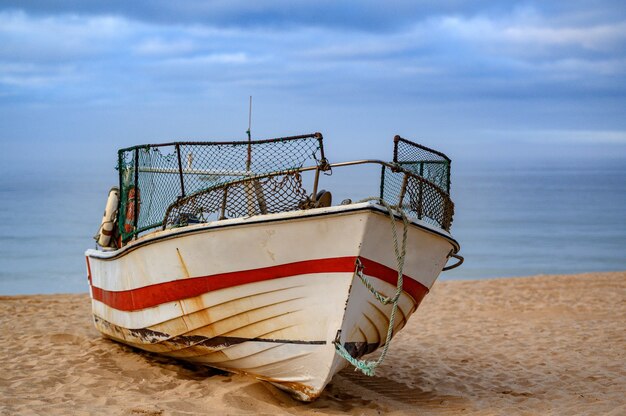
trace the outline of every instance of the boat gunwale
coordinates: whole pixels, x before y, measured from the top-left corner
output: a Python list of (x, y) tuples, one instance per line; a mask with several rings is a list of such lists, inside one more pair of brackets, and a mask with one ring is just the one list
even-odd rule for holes
[[(374, 201), (368, 201), (359, 203), (304, 210), (292, 211), (235, 218), (215, 221), (164, 230), (158, 230), (142, 236), (117, 250), (109, 250), (89, 249), (85, 251), (85, 256), (105, 261), (115, 260), (147, 244), (179, 237), (184, 235), (201, 233), (209, 230), (265, 223), (291, 221), (302, 218), (310, 218), (333, 215), (353, 214), (362, 211), (373, 211), (381, 214), (388, 215), (388, 209)], [(453, 245), (453, 253), (457, 254), (460, 250), (460, 244), (453, 238), (451, 234), (422, 220), (408, 218), (409, 223), (414, 226), (432, 234), (442, 237)], [(396, 220), (403, 218), (395, 209), (393, 215)]]

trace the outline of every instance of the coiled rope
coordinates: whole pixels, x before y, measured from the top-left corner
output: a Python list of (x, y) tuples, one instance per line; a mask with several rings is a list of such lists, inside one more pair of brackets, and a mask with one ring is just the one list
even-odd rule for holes
[[(403, 270), (406, 252), (406, 245), (409, 222), (405, 213), (401, 207), (392, 206), (381, 198), (377, 197), (372, 197), (359, 201), (362, 202), (375, 201), (386, 208), (389, 214), (391, 221), (391, 226), (394, 243), (394, 249), (396, 257), (398, 274), (396, 290), (393, 297), (389, 297), (385, 296), (376, 290), (370, 281), (363, 273), (364, 267), (358, 257), (356, 261), (354, 276), (358, 276), (361, 281), (380, 303), (384, 305), (392, 304), (392, 308), (385, 343), (381, 354), (377, 361), (360, 360), (352, 356), (340, 342), (338, 338), (335, 342), (334, 341), (336, 353), (348, 361), (355, 367), (355, 371), (360, 370), (363, 374), (374, 377), (376, 368), (383, 362), (386, 356), (393, 334), (396, 312), (398, 308), (398, 302), (403, 290)], [(400, 213), (403, 223), (403, 233), (401, 247), (399, 246), (395, 219), (393, 209)]]

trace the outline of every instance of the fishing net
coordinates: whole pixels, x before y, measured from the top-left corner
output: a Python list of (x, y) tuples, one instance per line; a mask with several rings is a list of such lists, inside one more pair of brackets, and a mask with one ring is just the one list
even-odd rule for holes
[(206, 219), (211, 214), (220, 212), (226, 188), (227, 209), (222, 214), (224, 218), (297, 209), (300, 202), (306, 199), (306, 193), (296, 172), (305, 165), (321, 165), (325, 163), (322, 138), (320, 134), (307, 135), (248, 142), (184, 142), (155, 145), (144, 145), (120, 150), (118, 168), (120, 176), (121, 192), (119, 215), (119, 229), (122, 240), (126, 241), (137, 233), (166, 225), (181, 225)]
[(400, 167), (394, 167), (382, 166), (382, 184), (380, 197), (392, 205), (400, 207), (410, 219), (418, 219), (437, 226), (449, 232), (451, 226), (454, 212), (454, 205), (448, 194), (428, 180)]
[(392, 167), (382, 166), (380, 197), (392, 204), (401, 207), (406, 213), (409, 218), (422, 220), (449, 231), (451, 226), (454, 212), (454, 205), (449, 195), (450, 181), (450, 159), (444, 154), (398, 136), (394, 137), (394, 163)]
[(301, 174), (297, 171), (293, 171), (250, 180), (229, 183), (193, 194), (180, 200), (171, 206), (166, 213), (163, 227), (187, 225), (191, 223), (207, 222), (214, 219), (222, 219), (290, 211), (306, 208), (308, 201), (307, 191), (303, 187)]
[(417, 175), (426, 179), (438, 186), (448, 194), (450, 190), (450, 160), (445, 154), (397, 136), (394, 139), (394, 162)]
[[(118, 223), (119, 234), (123, 242), (145, 231), (157, 228), (163, 229), (223, 219), (291, 211), (315, 207), (315, 198), (304, 189), (302, 173), (316, 171), (316, 183), (320, 171), (327, 171), (331, 169), (325, 158), (321, 133), (307, 135), (247, 142), (181, 142), (152, 145), (142, 145), (120, 150), (118, 156), (118, 167), (120, 179), (120, 199)], [(396, 136), (394, 140), (394, 163), (374, 162), (382, 166), (379, 196), (389, 204), (402, 209), (409, 218), (423, 220), (446, 230), (450, 229), (454, 208), (449, 196), (450, 176), (450, 160), (443, 154)]]

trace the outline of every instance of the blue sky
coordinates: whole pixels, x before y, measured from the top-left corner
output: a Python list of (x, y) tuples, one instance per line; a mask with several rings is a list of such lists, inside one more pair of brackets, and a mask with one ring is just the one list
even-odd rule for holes
[(245, 139), (248, 95), (253, 95), (253, 136), (259, 138), (323, 131), (331, 158), (390, 157), (391, 138), (397, 133), (444, 151), (462, 163), (489, 158), (603, 158), (626, 157), (626, 5), (619, 1), (518, 2), (484, 1), (441, 1), (342, 2), (338, 1), (119, 1), (97, 2), (71, 1), (0, 1), (0, 141), (5, 149), (1, 161), (29, 160), (36, 161), (81, 159), (111, 167), (117, 147), (182, 138), (205, 139)]

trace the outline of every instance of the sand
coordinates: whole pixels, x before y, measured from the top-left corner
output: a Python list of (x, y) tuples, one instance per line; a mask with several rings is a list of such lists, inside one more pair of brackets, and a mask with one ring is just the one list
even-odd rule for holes
[(376, 377), (369, 378), (348, 369), (338, 374), (319, 400), (310, 404), (299, 403), (270, 385), (244, 376), (232, 375), (147, 354), (102, 338), (93, 327), (90, 318), (90, 302), (87, 295), (0, 296), (0, 414), (47, 414), (168, 415), (213, 414), (380, 415), (496, 414), (501, 415), (571, 414), (626, 415), (626, 271), (565, 276), (544, 276), (463, 282), (438, 282), (407, 326), (392, 342), (389, 355)]

